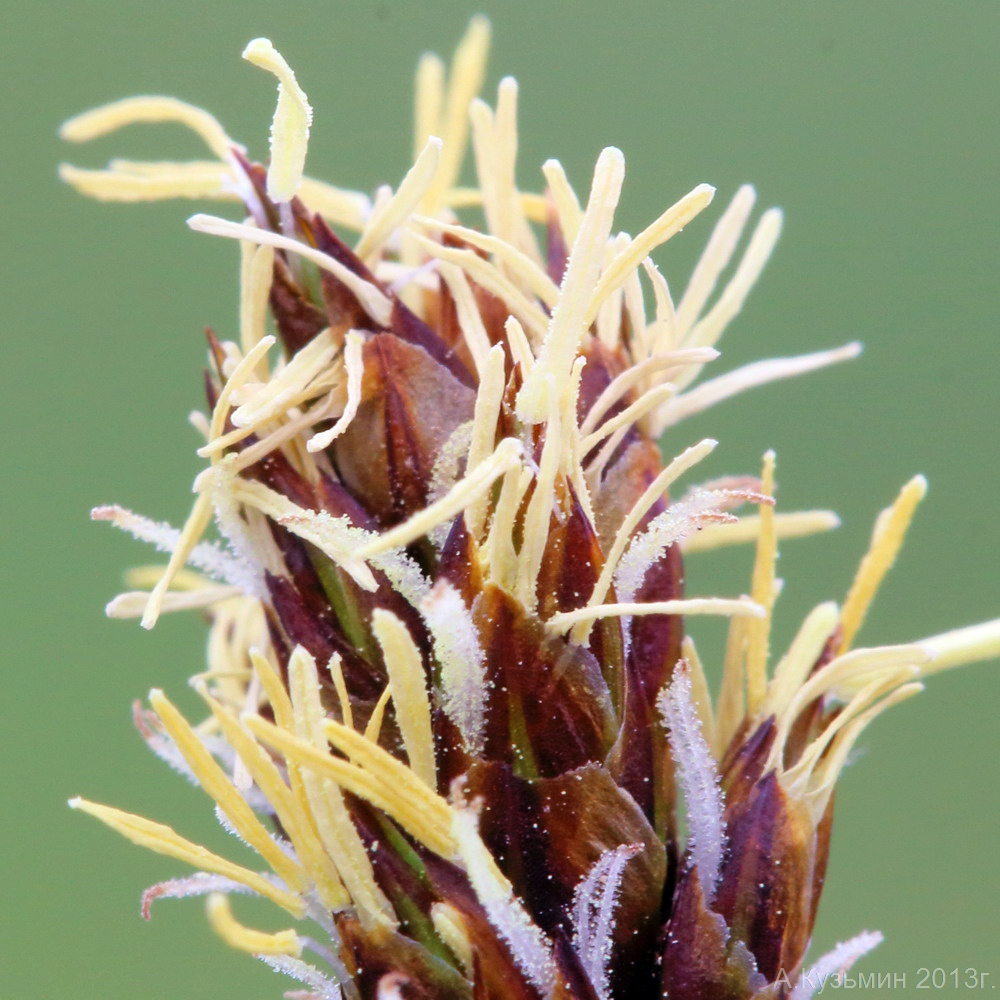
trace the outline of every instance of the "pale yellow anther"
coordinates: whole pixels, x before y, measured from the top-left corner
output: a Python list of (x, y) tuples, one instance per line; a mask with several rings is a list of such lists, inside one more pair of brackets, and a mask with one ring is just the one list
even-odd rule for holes
[(134, 202), (156, 201), (179, 198), (236, 201), (238, 197), (232, 183), (233, 169), (225, 163), (141, 163), (115, 160), (105, 169), (84, 169), (64, 162), (58, 166), (58, 177), (84, 195), (101, 201)]
[[(615, 571), (635, 532), (652, 507), (662, 498), (670, 485), (714, 450), (718, 442), (712, 439), (706, 439), (687, 449), (657, 475), (633, 506), (619, 527), (597, 582), (588, 601), (588, 606), (596, 606), (603, 602), (611, 587)], [(571, 640), (581, 645), (587, 641), (592, 620), (581, 619), (580, 623), (574, 630)]]
[(144, 123), (175, 122), (186, 126), (198, 135), (217, 157), (225, 158), (232, 147), (242, 148), (232, 141), (220, 124), (210, 113), (172, 97), (158, 96), (136, 96), (113, 102), (75, 116), (63, 124), (59, 133), (61, 139), (74, 142), (83, 142), (98, 138), (131, 124)]
[[(537, 364), (527, 376), (517, 398), (517, 415), (526, 422), (539, 423), (545, 420), (549, 411), (548, 394), (559, 390), (564, 383), (591, 318), (588, 314), (590, 301), (603, 262), (605, 245), (609, 237), (624, 178), (624, 159), (619, 149), (609, 147), (603, 150), (596, 165), (588, 204), (570, 256), (560, 290), (559, 300), (552, 315)], [(550, 374), (556, 380), (549, 383)]]
[[(685, 553), (702, 552), (730, 546), (758, 541), (762, 528), (762, 515), (747, 515), (735, 522), (707, 525), (681, 542), (682, 549)], [(840, 526), (840, 519), (834, 511), (818, 510), (774, 514), (774, 532), (778, 540), (793, 539), (834, 530)]]
[(220, 875), (242, 884), (299, 918), (305, 914), (305, 903), (301, 898), (276, 886), (265, 877), (233, 863), (182, 837), (170, 827), (118, 809), (76, 798), (69, 801), (70, 806), (93, 816), (137, 845), (183, 861), (198, 869)]
[(430, 914), (433, 925), (437, 934), (458, 960), (467, 976), (471, 978), (474, 973), (474, 958), (472, 944), (467, 933), (461, 912), (447, 902), (432, 903)]
[[(308, 766), (308, 759), (293, 754), (291, 759), (304, 766), (301, 770), (301, 778), (311, 812), (319, 835), (329, 856), (337, 865), (340, 877), (355, 903), (362, 923), (370, 929), (379, 926), (394, 926), (396, 922), (392, 906), (376, 882), (371, 862), (340, 790), (342, 783)], [(289, 745), (305, 748), (329, 760), (323, 728), (325, 713), (320, 700), (318, 673), (314, 659), (303, 647), (297, 646), (289, 658), (288, 677), (295, 727), (293, 731), (276, 730), (270, 726), (265, 734), (258, 726), (264, 721), (255, 716), (247, 716), (245, 723), (250, 731), (276, 749), (287, 753)], [(273, 732), (281, 732), (283, 742), (274, 742)]]
[(364, 737), (373, 743), (377, 744), (380, 737), (385, 711), (391, 699), (391, 686), (387, 684), (375, 705), (370, 716), (364, 732)]
[(296, 855), (309, 875), (324, 906), (334, 909), (347, 905), (350, 899), (339, 877), (336, 866), (326, 853), (318, 836), (311, 813), (302, 807), (294, 789), (296, 783), (294, 774), (290, 774), (292, 788), (286, 785), (271, 757), (240, 724), (234, 715), (208, 694), (203, 684), (198, 683), (195, 687), (208, 704), (226, 739), (236, 752), (239, 760), (275, 810), (275, 815), (294, 846)]
[(152, 690), (149, 697), (150, 704), (197, 778), (201, 786), (214, 800), (244, 841), (254, 848), (293, 891), (303, 894), (309, 884), (301, 866), (290, 858), (276, 842), (182, 715), (160, 690)]
[(429, 76), (425, 89), (426, 112), (422, 115), (421, 128), (427, 128), (432, 112), (437, 109), (438, 119), (438, 133), (443, 141), (441, 166), (433, 184), (424, 197), (422, 208), (426, 214), (436, 214), (444, 203), (447, 192), (453, 187), (458, 177), (465, 154), (469, 130), (468, 115), (469, 105), (480, 89), (484, 76), (490, 38), (490, 23), (483, 15), (472, 18), (467, 30), (455, 52), (448, 78), (447, 91), (442, 100), (435, 92), (435, 68), (423, 69)]
[(374, 256), (391, 236), (394, 230), (408, 220), (432, 184), (441, 164), (442, 140), (430, 135), (413, 165), (403, 179), (395, 193), (387, 200), (376, 207), (366, 224), (355, 250), (356, 254), (364, 260)]
[[(746, 679), (747, 687), (747, 713), (752, 716), (759, 710), (764, 700), (767, 684), (767, 672), (772, 611), (777, 596), (776, 581), (777, 540), (773, 505), (760, 504), (760, 525), (751, 591), (752, 599), (766, 610), (766, 614), (760, 621), (747, 623)], [(774, 478), (775, 456), (773, 450), (765, 453), (761, 481), (761, 493), (769, 497), (774, 495)]]
[(729, 616), (746, 616), (759, 619), (765, 617), (765, 610), (758, 604), (747, 598), (728, 599), (724, 598), (689, 598), (654, 602), (635, 602), (593, 605), (554, 615), (546, 621), (547, 628), (556, 633), (562, 633), (572, 626), (583, 622), (590, 623), (601, 618), (631, 616), (658, 615), (686, 615), (699, 614)]
[(301, 954), (302, 948), (301, 940), (292, 928), (272, 933), (264, 932), (250, 928), (239, 922), (233, 914), (228, 897), (221, 893), (211, 893), (206, 899), (206, 910), (210, 925), (215, 933), (227, 944), (235, 949), (255, 955), (285, 955), (298, 958)]
[(917, 645), (925, 649), (931, 658), (929, 663), (922, 669), (925, 675), (969, 663), (1000, 658), (1000, 618), (988, 622), (955, 630), (918, 641)]
[[(243, 355), (248, 354), (265, 338), (269, 300), (274, 266), (274, 247), (260, 246), (254, 243), (242, 243), (241, 247), (240, 340)], [(266, 375), (262, 366), (258, 370), (259, 375)]]
[(492, 486), (493, 482), (507, 471), (520, 463), (522, 452), (521, 443), (512, 437), (502, 440), (493, 453), (472, 469), (444, 496), (396, 527), (378, 536), (355, 551), (355, 557), (364, 560), (391, 550), (404, 547), (426, 534), (439, 524), (449, 521)]
[(211, 522), (212, 514), (212, 506), (208, 492), (202, 492), (197, 498), (170, 557), (167, 567), (151, 593), (141, 619), (141, 626), (146, 629), (151, 629), (158, 619), (164, 599), (174, 576), (185, 564), (193, 549)]
[(275, 202), (288, 202), (296, 193), (302, 180), (312, 117), (312, 111), (305, 93), (298, 84), (290, 67), (267, 38), (257, 38), (249, 43), (243, 53), (243, 58), (255, 65), (273, 74), (278, 80), (278, 100), (271, 127), (270, 142), (271, 157), (267, 175), (267, 194)]
[(623, 248), (604, 271), (592, 293), (584, 319), (584, 325), (589, 326), (596, 316), (602, 302), (625, 282), (627, 278), (655, 248), (668, 240), (682, 229), (711, 203), (716, 189), (706, 184), (701, 184), (665, 212)]
[(917, 507), (926, 494), (927, 480), (918, 474), (905, 485), (894, 503), (880, 514), (876, 522), (868, 551), (863, 559), (843, 604), (841, 620), (841, 638), (838, 650), (844, 652), (850, 648), (882, 581), (896, 560)]
[(403, 622), (392, 613), (377, 608), (372, 615), (372, 630), (381, 648), (387, 673), (396, 717), (411, 769), (431, 789), (436, 788), (436, 768), (431, 709), (423, 660), (420, 652)]

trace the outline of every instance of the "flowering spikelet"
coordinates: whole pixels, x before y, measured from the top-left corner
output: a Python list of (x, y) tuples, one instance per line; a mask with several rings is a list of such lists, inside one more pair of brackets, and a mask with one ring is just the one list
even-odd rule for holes
[[(778, 540), (835, 527), (829, 511), (775, 513), (775, 456), (765, 455), (762, 473), (691, 487), (691, 473), (716, 442), (691, 443), (664, 466), (655, 442), (664, 430), (735, 392), (855, 356), (857, 345), (760, 363), (694, 384), (765, 265), (781, 229), (780, 211), (764, 211), (738, 255), (756, 196), (743, 186), (718, 219), (705, 252), (677, 301), (649, 255), (710, 205), (715, 190), (700, 184), (633, 237), (614, 230), (625, 160), (616, 148), (601, 152), (588, 190), (577, 196), (557, 160), (543, 165), (544, 193), (523, 193), (515, 183), (517, 83), (503, 79), (493, 107), (479, 99), (489, 27), (477, 19), (459, 46), (449, 73), (433, 55), (419, 63), (414, 165), (396, 186), (369, 197), (320, 182), (304, 174), (312, 108), (294, 73), (267, 39), (251, 41), (243, 55), (279, 81), (268, 166), (255, 165), (209, 113), (163, 97), (130, 99), (80, 116), (63, 127), (67, 140), (82, 141), (134, 122), (182, 121), (204, 140), (211, 157), (191, 163), (113, 161), (105, 171), (63, 166), (63, 178), (98, 199), (216, 198), (245, 205), (242, 222), (198, 213), (189, 226), (237, 242), (242, 262), (239, 329), (231, 341), (209, 336), (208, 412), (194, 417), (205, 461), (189, 520), (178, 530), (112, 506), (93, 513), (170, 554), (165, 566), (137, 571), (108, 613), (153, 626), (161, 614), (196, 607), (210, 616), (209, 664), (193, 681), (209, 715), (193, 726), (160, 690), (135, 717), (150, 746), (212, 797), (221, 823), (259, 855), (262, 872), (233, 863), (152, 820), (79, 799), (72, 802), (132, 840), (194, 866), (195, 873), (151, 887), (142, 900), (205, 894), (209, 923), (219, 935), (327, 1000), (709, 998), (808, 996), (800, 978), (824, 880), (836, 780), (863, 729), (882, 711), (918, 692), (929, 673), (1000, 653), (1000, 621), (893, 647), (854, 648), (854, 640), (926, 486), (917, 476), (877, 521), (870, 549), (843, 603), (817, 606), (781, 655), (770, 653)], [(739, 542), (757, 545), (749, 596), (711, 597), (683, 593), (683, 555)], [(714, 699), (684, 620), (703, 613), (730, 619), (721, 686)], [(240, 891), (271, 899), (295, 924), (273, 934), (244, 926), (229, 902)], [(880, 939), (867, 933), (840, 946), (816, 967), (842, 970)], [(457, 186), (470, 139), (477, 183)], [(482, 214), (482, 229), (462, 222), (469, 208)]]

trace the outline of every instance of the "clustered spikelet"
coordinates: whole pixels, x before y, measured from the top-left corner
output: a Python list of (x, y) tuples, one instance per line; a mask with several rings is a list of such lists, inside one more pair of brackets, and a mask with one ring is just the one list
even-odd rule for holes
[[(706, 249), (678, 301), (649, 255), (708, 206), (715, 191), (701, 184), (634, 236), (613, 230), (625, 165), (618, 149), (604, 149), (581, 199), (555, 159), (543, 165), (544, 194), (522, 193), (515, 182), (517, 84), (503, 79), (493, 108), (479, 99), (489, 28), (475, 19), (448, 70), (433, 55), (418, 70), (415, 163), (400, 183), (369, 198), (303, 175), (312, 112), (304, 92), (272, 43), (258, 38), (243, 55), (279, 80), (268, 167), (257, 165), (208, 113), (167, 98), (137, 97), (84, 114), (64, 126), (65, 138), (82, 141), (137, 121), (181, 121), (203, 138), (213, 158), (184, 164), (113, 161), (105, 171), (63, 166), (62, 177), (86, 194), (105, 199), (211, 198), (243, 202), (244, 222), (195, 214), (191, 228), (238, 241), (243, 262), (238, 338), (209, 340), (208, 413), (193, 416), (205, 460), (189, 520), (178, 530), (113, 506), (93, 513), (169, 554), (166, 566), (138, 569), (108, 612), (152, 626), (161, 614), (197, 608), (211, 621), (207, 668), (192, 680), (209, 713), (195, 726), (158, 690), (135, 717), (146, 743), (212, 797), (222, 824), (259, 854), (262, 872), (227, 861), (160, 823), (82, 799), (72, 802), (137, 843), (192, 865), (197, 873), (151, 887), (142, 900), (205, 894), (209, 921), (222, 938), (303, 984), (302, 995), (325, 1000), (540, 1000), (804, 998), (810, 986), (800, 979), (822, 889), (836, 780), (863, 729), (882, 711), (916, 693), (929, 673), (1000, 654), (1000, 621), (889, 648), (856, 648), (853, 642), (926, 487), (917, 476), (877, 520), (870, 547), (843, 602), (817, 606), (780, 657), (769, 650), (778, 541), (836, 526), (829, 511), (775, 512), (775, 456), (766, 454), (761, 473), (690, 486), (691, 472), (716, 446), (705, 439), (664, 464), (655, 441), (684, 418), (747, 388), (855, 356), (858, 345), (756, 364), (695, 384), (767, 261), (780, 231), (780, 212), (764, 211), (737, 254), (754, 209), (754, 190), (742, 187), (717, 221)], [(757, 546), (749, 594), (722, 598), (685, 595), (682, 559), (700, 550), (745, 542)], [(713, 698), (685, 616), (726, 615), (730, 628), (718, 694)], [(236, 918), (229, 895), (248, 892), (271, 900), (296, 923), (277, 933), (251, 929)], [(842, 970), (880, 940), (865, 932), (819, 961)], [(470, 138), (476, 186), (457, 186)]]

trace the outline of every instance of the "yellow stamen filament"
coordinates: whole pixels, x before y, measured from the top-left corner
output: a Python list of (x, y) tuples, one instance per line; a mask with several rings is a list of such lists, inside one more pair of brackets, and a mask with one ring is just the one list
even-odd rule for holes
[(838, 733), (829, 752), (812, 773), (811, 790), (807, 795), (814, 823), (818, 823), (824, 813), (835, 783), (856, 741), (867, 726), (879, 715), (888, 709), (921, 692), (924, 686), (919, 683), (910, 683), (902, 686), (863, 713)]
[(504, 590), (511, 592), (515, 589), (519, 565), (517, 552), (514, 546), (513, 531), (517, 514), (524, 496), (533, 479), (532, 473), (527, 468), (513, 468), (506, 473), (502, 482), (498, 499), (494, 507), (489, 532), (483, 547), (482, 560), (490, 579)]
[(299, 957), (302, 951), (301, 941), (293, 928), (271, 933), (267, 933), (250, 928), (237, 921), (232, 911), (228, 897), (221, 893), (210, 893), (206, 901), (206, 910), (210, 925), (217, 935), (227, 944), (235, 949), (255, 955), (285, 955)]
[(833, 601), (818, 606), (807, 616), (785, 654), (775, 668), (762, 711), (763, 716), (779, 715), (785, 712), (792, 698), (808, 677), (837, 625), (839, 618), (839, 608)]
[[(762, 519), (760, 515), (748, 515), (735, 522), (707, 525), (681, 542), (682, 550), (686, 553), (700, 552), (757, 541), (761, 533)], [(780, 540), (804, 537), (833, 530), (840, 526), (840, 518), (833, 511), (817, 510), (774, 514), (773, 524), (776, 538)]]
[(547, 316), (534, 299), (525, 293), (498, 269), (494, 263), (483, 258), (473, 250), (446, 246), (420, 235), (414, 235), (415, 243), (431, 256), (460, 268), (477, 284), (503, 301), (506, 306), (539, 341), (543, 337), (548, 321)]
[(508, 346), (514, 363), (520, 366), (523, 375), (526, 375), (532, 371), (535, 365), (535, 361), (526, 332), (517, 318), (512, 315), (505, 322), (505, 332)]
[[(712, 346), (719, 338), (731, 320), (739, 313), (748, 295), (767, 262), (780, 234), (782, 223), (782, 212), (777, 209), (770, 209), (761, 216), (745, 253), (732, 278), (714, 306), (683, 338), (684, 346)], [(698, 374), (693, 370), (681, 384), (686, 384)]]
[(60, 138), (73, 142), (85, 142), (101, 137), (128, 125), (139, 123), (175, 122), (186, 126), (198, 135), (213, 153), (222, 160), (235, 145), (215, 117), (204, 110), (171, 97), (157, 96), (137, 96), (113, 102), (74, 117), (63, 124), (59, 132)]
[(493, 235), (459, 225), (454, 225), (418, 215), (409, 221), (415, 225), (439, 231), (459, 238), (471, 245), (491, 254), (502, 264), (548, 307), (554, 306), (558, 299), (559, 289), (540, 266), (527, 255), (508, 242)]
[(424, 147), (429, 138), (439, 133), (441, 125), (441, 115), (444, 97), (445, 71), (444, 63), (435, 53), (425, 53), (419, 60), (415, 80), (414, 120), (415, 124), (414, 145), (413, 153), (415, 158)]
[[(545, 550), (555, 498), (555, 482), (559, 469), (562, 447), (560, 424), (559, 402), (553, 386), (547, 394), (551, 410), (545, 428), (545, 434), (538, 471), (532, 494), (523, 518), (523, 537), (519, 555), (516, 593), (521, 604), (529, 610), (534, 610), (537, 604), (536, 585)], [(549, 383), (554, 382), (554, 376), (549, 375)]]
[(233, 170), (227, 165), (219, 163), (174, 163), (168, 162), (144, 164), (115, 160), (104, 170), (83, 169), (64, 162), (58, 166), (59, 178), (83, 194), (100, 201), (136, 202), (155, 201), (178, 198), (235, 201), (239, 199), (232, 185)]
[(730, 621), (723, 663), (722, 679), (716, 707), (715, 745), (713, 749), (717, 759), (722, 759), (731, 740), (737, 731), (745, 714), (744, 658), (745, 659), (747, 618), (735, 617)]
[(472, 290), (464, 273), (459, 267), (442, 261), (439, 265), (439, 274), (445, 282), (454, 301), (459, 323), (465, 343), (472, 357), (480, 383), (476, 401), (483, 391), (483, 383), (487, 376), (488, 355), (491, 350), (491, 344)]
[(876, 521), (869, 549), (862, 561), (843, 605), (841, 624), (842, 635), (839, 650), (843, 652), (849, 649), (885, 576), (894, 564), (917, 507), (926, 494), (927, 482), (923, 476), (917, 475), (905, 485), (893, 505), (882, 512)]
[(363, 376), (364, 371), (363, 354), (364, 339), (359, 332), (352, 330), (346, 334), (344, 349), (344, 369), (346, 373), (346, 387), (347, 401), (342, 413), (336, 423), (326, 431), (315, 434), (307, 441), (307, 450), (312, 453), (325, 450), (338, 437), (343, 433), (354, 419), (361, 401)]
[(79, 798), (69, 800), (69, 806), (93, 816), (134, 843), (153, 851), (185, 862), (198, 869), (220, 875), (244, 885), (300, 919), (305, 913), (305, 902), (297, 896), (276, 886), (263, 876), (233, 863), (182, 837), (170, 827), (118, 809)]
[[(751, 598), (765, 609), (765, 615), (760, 621), (748, 623), (745, 673), (747, 686), (747, 713), (752, 716), (758, 712), (763, 702), (766, 690), (771, 619), (777, 594), (775, 577), (777, 554), (777, 542), (773, 505), (760, 504), (760, 525), (755, 563), (752, 577)], [(774, 478), (775, 456), (773, 450), (765, 453), (761, 481), (761, 492), (769, 497), (774, 495)]]
[(302, 180), (312, 117), (312, 111), (307, 98), (287, 63), (267, 38), (256, 38), (248, 44), (243, 53), (243, 58), (255, 65), (273, 74), (278, 80), (278, 99), (271, 127), (270, 142), (271, 159), (267, 175), (267, 194), (274, 202), (289, 202), (296, 193)]
[(828, 695), (840, 696), (849, 691), (848, 698), (871, 680), (884, 678), (905, 668), (922, 667), (929, 659), (927, 653), (917, 645), (901, 645), (855, 650), (838, 657), (816, 672), (796, 690), (781, 713), (775, 738), (769, 758), (769, 767), (778, 767), (783, 759), (788, 735), (796, 719), (802, 710), (817, 698)]
[(576, 240), (584, 215), (576, 194), (566, 176), (564, 169), (558, 160), (550, 159), (543, 164), (542, 171), (547, 183), (561, 231), (568, 246), (572, 246)]
[(397, 721), (411, 768), (416, 776), (433, 790), (437, 785), (431, 710), (422, 657), (407, 628), (395, 615), (382, 609), (375, 609), (372, 618), (373, 632), (382, 650)]
[(694, 415), (717, 405), (725, 400), (752, 388), (799, 375), (858, 357), (862, 349), (860, 342), (853, 342), (839, 348), (788, 358), (769, 359), (752, 363), (704, 383), (676, 398), (664, 408), (664, 412), (656, 427), (658, 433)]
[(585, 455), (601, 441), (620, 429), (630, 427), (646, 415), (662, 406), (677, 391), (674, 385), (667, 383), (655, 387), (644, 393), (624, 410), (602, 424), (580, 441), (580, 453)]
[(371, 210), (371, 202), (367, 195), (360, 192), (339, 188), (309, 177), (303, 177), (298, 194), (310, 208), (324, 217), (331, 223), (357, 231), (361, 230)]
[(328, 669), (336, 691), (343, 721), (346, 726), (354, 728), (352, 708), (344, 676), (342, 658), (338, 653), (334, 653), (329, 662)]
[(648, 358), (628, 368), (613, 380), (601, 394), (592, 406), (580, 427), (581, 433), (585, 435), (593, 431), (604, 414), (630, 392), (652, 376), (693, 363), (702, 363), (718, 357), (718, 352), (710, 348), (696, 348), (666, 353)]
[[(168, 591), (163, 596), (159, 610), (159, 614), (202, 609), (223, 601), (241, 596), (242, 591), (239, 587), (206, 585), (197, 590), (180, 592)], [(147, 591), (130, 591), (119, 594), (106, 605), (105, 610), (107, 617), (115, 619), (131, 619), (140, 617), (145, 613), (151, 594)]]

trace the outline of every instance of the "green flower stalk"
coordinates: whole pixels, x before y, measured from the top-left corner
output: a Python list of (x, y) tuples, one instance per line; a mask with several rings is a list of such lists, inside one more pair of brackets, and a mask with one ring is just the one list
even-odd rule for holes
[[(205, 141), (212, 158), (184, 163), (113, 161), (105, 171), (63, 166), (61, 176), (85, 194), (104, 199), (212, 198), (243, 203), (243, 221), (195, 214), (191, 228), (236, 241), (242, 257), (239, 330), (232, 341), (209, 335), (208, 410), (192, 419), (204, 439), (192, 513), (179, 531), (114, 506), (93, 513), (169, 554), (166, 566), (138, 569), (108, 612), (153, 626), (161, 614), (197, 608), (211, 621), (207, 668), (191, 681), (207, 705), (207, 719), (192, 725), (159, 690), (135, 718), (150, 748), (206, 790), (223, 825), (260, 855), (260, 871), (230, 862), (157, 822), (78, 798), (72, 803), (137, 843), (193, 866), (196, 872), (146, 890), (143, 912), (159, 897), (206, 895), (209, 922), (222, 938), (305, 985), (296, 996), (358, 1000), (552, 1000), (808, 998), (806, 956), (824, 881), (836, 782), (860, 734), (879, 713), (920, 691), (926, 675), (1000, 654), (1000, 620), (894, 647), (857, 648), (854, 640), (926, 487), (918, 476), (878, 518), (870, 547), (843, 602), (817, 606), (780, 656), (769, 649), (778, 541), (835, 527), (829, 511), (775, 512), (775, 456), (765, 455), (761, 474), (690, 485), (715, 440), (686, 444), (673, 429), (686, 417), (748, 388), (856, 356), (858, 345), (763, 362), (697, 382), (767, 261), (781, 229), (780, 211), (765, 210), (737, 255), (755, 206), (753, 188), (741, 187), (723, 214), (679, 299), (649, 255), (710, 205), (715, 190), (700, 184), (633, 237), (613, 228), (625, 171), (621, 152), (605, 148), (581, 199), (555, 159), (543, 164), (544, 192), (522, 193), (515, 182), (517, 84), (503, 79), (493, 108), (479, 99), (489, 27), (473, 21), (450, 66), (425, 55), (417, 73), (415, 163), (399, 184), (368, 197), (304, 175), (312, 108), (290, 69), (268, 40), (252, 41), (243, 56), (279, 81), (268, 166), (255, 165), (209, 113), (164, 97), (133, 98), (81, 115), (63, 127), (67, 140), (83, 141), (135, 122), (182, 121)], [(746, 542), (757, 549), (748, 595), (686, 595), (682, 562), (701, 550)], [(696, 614), (727, 616), (730, 633), (715, 697), (684, 621)], [(236, 917), (229, 897), (246, 891), (271, 900), (293, 923), (277, 933), (251, 929)], [(814, 967), (842, 971), (881, 939), (867, 932), (839, 946)], [(664, 465), (656, 441), (669, 429), (681, 454)], [(476, 184), (457, 183), (471, 138)]]

